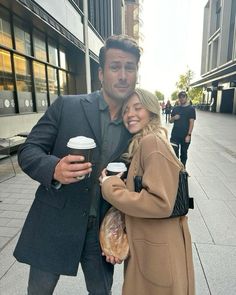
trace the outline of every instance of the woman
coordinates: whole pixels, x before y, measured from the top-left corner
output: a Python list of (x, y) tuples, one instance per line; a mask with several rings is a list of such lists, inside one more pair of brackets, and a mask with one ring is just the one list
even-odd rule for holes
[[(154, 95), (143, 89), (136, 89), (135, 93), (130, 97), (124, 107), (123, 116), (124, 123), (129, 132), (134, 135), (125, 158), (131, 162), (127, 178), (126, 185), (118, 176), (111, 176), (107, 177), (104, 170), (101, 177), (103, 197), (115, 207), (125, 213), (126, 228), (130, 247), (130, 254), (125, 263), (124, 281), (122, 295), (194, 295), (194, 277), (191, 242), (186, 216), (173, 218), (167, 218), (172, 212), (177, 192), (179, 172), (183, 167), (175, 155), (168, 141), (165, 129), (160, 126), (160, 107), (157, 99)], [(134, 192), (134, 179), (136, 175), (142, 176), (142, 191), (138, 193)]]

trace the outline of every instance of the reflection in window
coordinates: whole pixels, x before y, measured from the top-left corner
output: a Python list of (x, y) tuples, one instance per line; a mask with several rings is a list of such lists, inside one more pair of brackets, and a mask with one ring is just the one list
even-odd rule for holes
[(12, 48), (12, 40), (10, 24), (9, 20), (9, 16), (4, 10), (0, 9), (0, 44), (2, 44), (7, 47)]
[(12, 68), (11, 64), (10, 53), (4, 50), (0, 50), (0, 91), (6, 90), (11, 91), (13, 91), (13, 83)]
[(54, 94), (58, 95), (58, 89), (57, 74), (57, 70), (51, 67), (48, 67), (48, 76), (49, 92), (50, 94)]
[(60, 67), (64, 69), (67, 69), (66, 54), (64, 49), (60, 49)]
[(35, 85), (36, 92), (41, 93), (46, 93), (47, 91), (46, 80), (45, 65), (37, 62), (33, 62), (34, 73)]
[(14, 55), (14, 60), (16, 75), (16, 80), (17, 90), (21, 92), (30, 92), (32, 91), (32, 87), (31, 76), (29, 60), (23, 57), (18, 55)]
[(47, 59), (46, 50), (46, 46), (45, 39), (44, 35), (38, 32), (37, 31), (34, 35), (34, 56), (38, 59), (44, 61), (48, 60)]
[(14, 26), (15, 37), (16, 49), (20, 52), (29, 55), (31, 55), (31, 45), (30, 34), (25, 30), (17, 26)]
[(68, 93), (67, 86), (67, 75), (65, 71), (59, 70), (59, 82), (60, 90), (60, 94), (66, 94)]
[(51, 41), (49, 41), (48, 45), (49, 59), (49, 63), (54, 65), (57, 66), (58, 66), (58, 50), (56, 45), (55, 42)]

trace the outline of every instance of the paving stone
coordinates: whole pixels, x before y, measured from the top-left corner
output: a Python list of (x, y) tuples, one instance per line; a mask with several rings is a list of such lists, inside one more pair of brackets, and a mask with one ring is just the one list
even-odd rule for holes
[(198, 203), (199, 209), (210, 232), (212, 237), (213, 237), (214, 243), (222, 245), (232, 245), (236, 246), (236, 217), (232, 213), (224, 201), (203, 200), (199, 200)]
[(13, 227), (3, 226), (5, 227), (1, 226), (0, 227), (0, 237), (12, 237), (19, 232), (19, 228)]
[(10, 218), (14, 218), (25, 219), (27, 215), (27, 212), (23, 212), (11, 211), (4, 211), (0, 212), (0, 217), (2, 218), (6, 217)]
[[(204, 244), (198, 244), (196, 245), (204, 272), (207, 278), (208, 283), (211, 291), (211, 294), (215, 295), (235, 295), (236, 293), (236, 247)], [(201, 295), (206, 293), (200, 293)]]
[[(0, 250), (9, 242), (11, 238), (9, 237), (0, 237)], [(1, 291), (1, 287), (0, 289)]]
[(216, 200), (235, 200), (235, 196), (232, 193), (227, 187), (221, 180), (221, 179), (216, 176), (209, 176), (207, 177), (198, 177), (199, 182), (201, 185), (201, 186), (207, 195), (209, 199)]

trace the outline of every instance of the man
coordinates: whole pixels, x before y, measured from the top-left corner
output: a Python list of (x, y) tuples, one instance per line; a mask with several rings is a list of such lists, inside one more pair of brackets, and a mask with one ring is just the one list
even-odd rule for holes
[[(19, 163), (24, 172), (40, 183), (36, 196), (28, 215), (14, 253), (17, 260), (30, 265), (30, 272), (28, 286), (28, 295), (44, 295), (52, 294), (59, 278), (60, 274), (72, 276), (76, 276), (79, 263), (81, 264), (89, 294), (94, 295), (106, 295), (111, 293), (113, 270), (113, 265), (106, 262), (101, 253), (98, 237), (99, 224), (110, 205), (101, 198), (98, 178), (102, 169), (110, 162), (118, 160), (120, 156), (126, 149), (130, 136), (123, 126), (121, 116), (121, 110), (123, 102), (134, 90), (136, 82), (138, 65), (140, 57), (140, 50), (135, 41), (126, 36), (119, 35), (110, 37), (100, 51), (99, 58), (100, 65), (99, 76), (102, 86), (102, 90), (87, 95), (61, 96), (49, 108), (33, 129), (19, 152)], [(71, 138), (79, 135), (94, 138), (96, 145), (91, 163), (80, 163), (84, 157), (77, 155), (68, 155), (67, 141)], [(91, 173), (89, 178), (81, 179), (87, 173)]]
[(170, 140), (176, 154), (178, 158), (180, 153), (180, 159), (184, 166), (186, 166), (187, 158), (187, 153), (191, 140), (192, 133), (194, 125), (194, 121), (196, 118), (196, 114), (195, 110), (193, 106), (189, 104), (187, 94), (184, 90), (178, 93), (179, 104), (173, 108), (169, 122), (174, 124), (171, 134)]

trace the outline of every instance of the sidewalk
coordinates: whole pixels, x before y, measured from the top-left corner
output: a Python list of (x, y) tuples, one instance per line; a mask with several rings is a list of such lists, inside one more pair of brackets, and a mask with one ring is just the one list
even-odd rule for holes
[[(192, 143), (189, 150), (189, 160), (187, 164), (187, 168), (191, 176), (189, 180), (190, 184), (190, 194), (195, 198), (195, 209), (189, 212), (189, 222), (192, 235), (193, 249), (196, 279), (196, 295), (236, 295), (236, 289), (236, 131), (236, 116), (197, 111), (197, 118), (192, 138)], [(12, 255), (20, 231), (33, 199), (37, 184), (22, 173), (16, 163), (16, 157), (13, 157), (17, 168), (17, 176), (0, 183), (0, 221), (0, 295), (25, 295), (28, 275), (28, 266), (16, 262)], [(59, 295), (87, 295), (82, 274), (80, 270), (77, 277), (61, 277), (54, 294)], [(115, 273), (113, 291), (113, 295), (120, 295), (122, 282), (122, 266), (117, 266)], [(3, 160), (0, 164), (0, 170), (4, 163)], [(167, 124), (169, 130), (173, 125)]]

